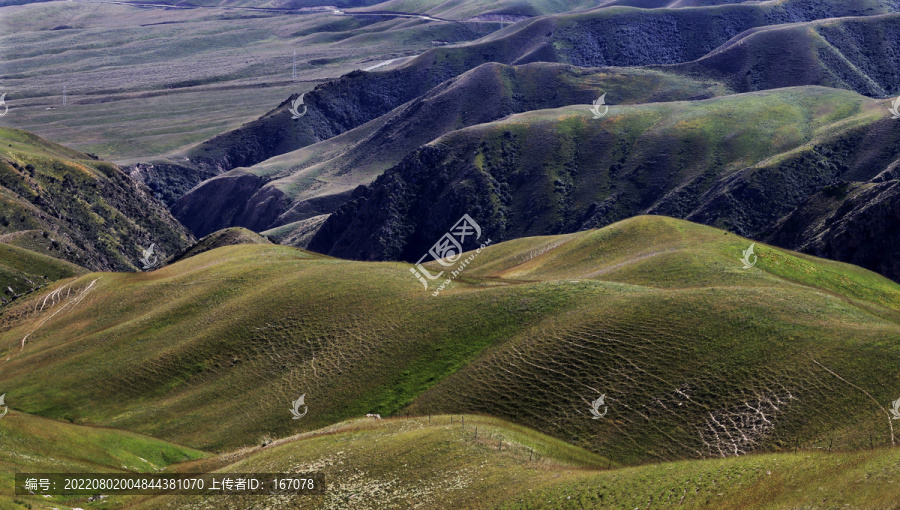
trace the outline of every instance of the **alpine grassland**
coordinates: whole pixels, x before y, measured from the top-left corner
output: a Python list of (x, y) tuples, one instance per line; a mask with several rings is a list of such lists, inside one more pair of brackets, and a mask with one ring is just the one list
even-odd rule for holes
[[(369, 412), (388, 416), (460, 413), (488, 414), (524, 425), (623, 464), (830, 446), (845, 449), (895, 443), (888, 407), (895, 397), (900, 286), (861, 268), (755, 244), (758, 263), (747, 270), (739, 259), (752, 242), (713, 228), (651, 215), (631, 219), (604, 228), (556, 237), (521, 239), (485, 248), (458, 279), (436, 297), (411, 275), (406, 264), (343, 261), (284, 246), (260, 244), (230, 246), (208, 251), (147, 274), (95, 273), (57, 283), (67, 290), (46, 301), (54, 287), (9, 305), (3, 313), (18, 319), (3, 326), (1, 380), (17, 410), (59, 420), (120, 428), (208, 451), (237, 448), (322, 427)], [(286, 416), (289, 402), (304, 394), (311, 413), (298, 424)], [(610, 409), (606, 420), (591, 420), (589, 404), (603, 394)]]
[[(426, 509), (431, 510), (900, 509), (900, 172), (900, 0), (0, 0), (0, 422), (0, 510)], [(91, 495), (50, 495), (14, 479), (20, 473), (272, 476), (315, 475), (318, 494), (125, 494), (104, 488)]]
[(124, 500), (117, 496), (89, 505), (86, 497), (64, 496), (45, 497), (32, 495), (15, 496), (14, 473), (73, 473), (98, 472), (106, 473), (139, 472), (154, 472), (173, 464), (205, 458), (209, 454), (156, 439), (124, 431), (100, 427), (80, 426), (10, 410), (0, 421), (0, 438), (5, 446), (0, 453), (0, 508), (20, 510), (24, 508), (74, 508), (79, 507), (120, 508)]
[(187, 250), (173, 258), (170, 263), (183, 259), (189, 258), (194, 256), (217, 248), (234, 245), (249, 244), (270, 244), (270, 242), (266, 237), (246, 229), (238, 227), (234, 227), (215, 232), (201, 239)]
[[(589, 105), (597, 99), (597, 90), (604, 90), (618, 104), (632, 105), (723, 96), (727, 92), (719, 83), (651, 70), (613, 68), (583, 69), (561, 64), (538, 63), (520, 66), (492, 64), (485, 64), (441, 84), (421, 96), (372, 121), (323, 141), (267, 159), (248, 168), (240, 167), (207, 180), (185, 194), (173, 206), (174, 215), (200, 236), (230, 225), (240, 225), (259, 230), (273, 229), (286, 224), (333, 212), (358, 185), (370, 183), (380, 174), (398, 164), (409, 153), (453, 131), (494, 121), (519, 113), (578, 104)], [(285, 122), (292, 122), (285, 108), (277, 114)], [(235, 206), (238, 193), (244, 205)], [(275, 117), (265, 120), (270, 125), (276, 122)], [(470, 106), (475, 102), (481, 103), (477, 109)]]
[[(3, 237), (0, 237), (0, 293), (5, 295), (0, 299), (4, 302), (17, 294), (23, 294), (60, 279), (69, 278), (88, 271), (73, 264), (45, 255), (11, 245), (2, 242)], [(37, 233), (32, 235), (37, 238)]]
[[(100, 160), (95, 156), (70, 149), (17, 129), (0, 128), (0, 242), (51, 257), (60, 261), (50, 265), (60, 265), (62, 260), (89, 269), (134, 270), (138, 264), (142, 249), (154, 243), (169, 254), (186, 249), (193, 241), (193, 236), (173, 218), (163, 205), (150, 195), (147, 189), (134, 181), (116, 165)], [(27, 258), (36, 259), (22, 251), (24, 265)], [(51, 276), (36, 274), (38, 278)]]
[[(603, 457), (510, 422), (479, 415), (438, 415), (384, 419), (354, 418), (319, 429), (213, 456), (121, 431), (73, 425), (13, 412), (0, 432), (17, 447), (14, 460), (3, 464), (6, 473), (48, 470), (62, 471), (195, 473), (288, 472), (324, 472), (328, 490), (322, 496), (111, 496), (101, 499), (87, 497), (15, 495), (7, 488), (0, 496), (1, 508), (125, 508), (148, 509), (179, 508), (341, 508), (374, 509), (422, 505), (432, 508), (515, 509), (562, 509), (658, 507), (729, 509), (847, 506), (859, 508), (891, 508), (897, 505), (898, 456), (895, 449), (879, 448), (850, 452), (804, 450), (717, 459), (649, 463), (637, 466), (622, 466)], [(46, 441), (66, 441), (62, 447), (49, 448)]]
[(884, 97), (900, 93), (897, 78), (896, 42), (886, 35), (895, 32), (900, 24), (900, 15), (895, 13), (872, 16), (839, 18), (761, 27), (745, 31), (696, 61), (661, 68), (724, 81), (735, 91), (759, 90), (801, 85), (820, 85), (851, 90), (873, 97)]
[(348, 508), (371, 509), (419, 506), (430, 508), (517, 509), (652, 508), (765, 509), (816, 507), (893, 508), (900, 502), (895, 486), (900, 475), (897, 450), (883, 448), (854, 452), (801, 451), (704, 460), (665, 462), (626, 467), (536, 432), (498, 419), (475, 415), (436, 415), (424, 417), (379, 420), (357, 419), (259, 447), (174, 466), (170, 470), (218, 470), (222, 472), (282, 472), (319, 470), (325, 473), (329, 491), (324, 496), (268, 497), (169, 497), (143, 498), (132, 507), (140, 509), (184, 507), (241, 509), (253, 506), (264, 508)]
[(618, 105), (616, 96), (608, 95), (609, 113), (597, 120), (587, 105), (535, 110), (450, 132), (417, 150), (361, 190), (325, 222), (309, 244), (309, 249), (342, 258), (415, 261), (445, 229), (442, 219), (469, 212), (499, 240), (563, 233), (599, 227), (640, 214), (660, 214), (710, 224), (752, 237), (762, 236), (810, 195), (842, 180), (869, 180), (892, 166), (898, 134), (885, 103), (849, 91), (822, 87), (793, 87), (698, 100)]

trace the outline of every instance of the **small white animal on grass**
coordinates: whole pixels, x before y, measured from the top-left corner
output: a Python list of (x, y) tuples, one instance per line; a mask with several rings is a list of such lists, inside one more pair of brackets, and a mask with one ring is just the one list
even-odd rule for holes
[(377, 419), (381, 419), (381, 416), (378, 414), (366, 414), (366, 417), (371, 417)]

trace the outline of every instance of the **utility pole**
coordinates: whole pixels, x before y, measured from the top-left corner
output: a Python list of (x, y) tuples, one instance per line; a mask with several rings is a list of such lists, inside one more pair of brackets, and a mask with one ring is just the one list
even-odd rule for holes
[(293, 56), (293, 64), (292, 79), (296, 81), (296, 49), (294, 49)]
[(64, 84), (63, 96), (63, 100), (62, 102), (63, 106), (66, 106), (67, 104), (66, 85)]

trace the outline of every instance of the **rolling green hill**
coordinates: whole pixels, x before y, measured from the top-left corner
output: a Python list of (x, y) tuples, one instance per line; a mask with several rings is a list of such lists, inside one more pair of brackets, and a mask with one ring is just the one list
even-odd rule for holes
[[(895, 68), (900, 51), (888, 36), (900, 18), (895, 14), (864, 16), (893, 10), (893, 4), (849, 4), (837, 2), (815, 7), (803, 2), (788, 1), (763, 4), (728, 5), (686, 9), (635, 9), (615, 7), (576, 14), (542, 17), (503, 30), (474, 43), (430, 51), (388, 72), (354, 73), (320, 86), (304, 97), (310, 113), (298, 122), (291, 119), (288, 100), (262, 118), (193, 148), (188, 163), (154, 165), (157, 174), (147, 179), (174, 209), (177, 217), (199, 235), (236, 224), (260, 231), (330, 213), (347, 200), (357, 185), (367, 183), (419, 145), (430, 142), (449, 130), (491, 121), (508, 114), (589, 102), (598, 90), (614, 89), (617, 104), (703, 98), (732, 91), (764, 90), (793, 85), (826, 85), (879, 97), (898, 92)], [(512, 67), (516, 72), (492, 62), (526, 62), (538, 60), (558, 61), (589, 65), (645, 65), (664, 73), (648, 84), (649, 70), (638, 67), (615, 68), (616, 79), (594, 80), (595, 91), (586, 90), (587, 79), (580, 84), (546, 70), (572, 68), (546, 63)], [(670, 44), (617, 42), (626, 31), (622, 28), (678, 41), (691, 52)], [(741, 20), (747, 30), (739, 34), (733, 23), (722, 24), (722, 19)], [(829, 14), (862, 16), (802, 22)], [(651, 27), (668, 23), (678, 36)], [(584, 79), (609, 71), (580, 70)], [(204, 179), (210, 179), (187, 196), (181, 196)], [(581, 89), (579, 94), (569, 93), (573, 85)], [(215, 179), (217, 173), (240, 167)]]
[[(0, 296), (0, 302), (5, 303), (13, 297), (29, 292), (55, 281), (86, 273), (88, 271), (76, 265), (55, 258), (18, 247), (0, 242)], [(12, 233), (11, 237), (22, 237)]]
[(244, 244), (268, 244), (271, 242), (264, 237), (256, 233), (242, 228), (236, 227), (221, 230), (213, 233), (203, 238), (194, 245), (182, 253), (173, 258), (169, 263), (173, 263), (214, 249), (229, 246)]
[(721, 80), (734, 90), (741, 92), (811, 84), (848, 89), (873, 97), (896, 96), (900, 91), (900, 44), (890, 34), (900, 30), (900, 14), (890, 14), (857, 18), (842, 18), (773, 26), (748, 30), (704, 57), (690, 63), (661, 67), (665, 71), (679, 70), (692, 75)]
[(604, 92), (618, 104), (633, 104), (706, 98), (724, 94), (725, 90), (717, 82), (696, 80), (661, 72), (619, 68), (585, 69), (557, 64), (538, 63), (522, 66), (484, 64), (436, 87), (422, 96), (368, 123), (322, 142), (272, 158), (249, 168), (236, 169), (206, 181), (180, 198), (173, 208), (173, 214), (196, 234), (201, 235), (231, 225), (239, 225), (259, 231), (330, 213), (345, 202), (357, 185), (367, 184), (419, 147), (451, 131), (500, 119), (516, 113), (575, 104), (589, 105)]
[[(143, 249), (154, 243), (165, 253), (171, 254), (186, 248), (193, 238), (147, 190), (114, 165), (48, 141), (30, 133), (0, 127), (0, 242), (15, 246), (95, 270), (132, 270), (138, 268)], [(33, 261), (24, 265), (37, 263), (57, 267), (57, 273), (62, 265), (45, 260), (40, 262), (32, 256)], [(66, 276), (75, 274), (70, 267)]]
[[(375, 420), (356, 419), (268, 446), (173, 467), (177, 469), (219, 468), (221, 472), (319, 470), (325, 473), (328, 493), (320, 497), (302, 496), (292, 500), (306, 508), (333, 508), (350, 507), (362, 510), (385, 508), (555, 509), (593, 509), (663, 507), (725, 509), (774, 509), (812, 507), (890, 508), (900, 503), (895, 485), (900, 472), (897, 449), (878, 449), (853, 453), (797, 452), (700, 461), (681, 461), (620, 468), (595, 455), (502, 420), (470, 415), (460, 416), (435, 415), (430, 418)], [(195, 497), (148, 499), (134, 505), (139, 509), (167, 508), (174, 498), (179, 504), (234, 509), (255, 505), (277, 507), (289, 503), (283, 498), (207, 498)]]
[(445, 19), (460, 20), (502, 14), (517, 21), (523, 17), (529, 17), (588, 9), (597, 6), (598, 2), (591, 0), (576, 0), (572, 1), (552, 0), (494, 0), (490, 1), (476, 0), (461, 1), (457, 0), (389, 0), (364, 8), (356, 9), (352, 12), (379, 11), (412, 12), (427, 14)]
[[(314, 251), (340, 257), (367, 260), (417, 260), (445, 230), (439, 219), (470, 213), (500, 240), (526, 236), (556, 234), (600, 226), (643, 213), (662, 214), (714, 225), (754, 238), (764, 237), (785, 217), (826, 186), (845, 181), (892, 180), (900, 134), (885, 104), (847, 91), (814, 87), (798, 87), (694, 101), (610, 107), (609, 115), (595, 120), (586, 106), (535, 111), (449, 133), (417, 151), (368, 186), (355, 191), (352, 199), (325, 222), (307, 246)], [(804, 229), (793, 228), (794, 237), (780, 236), (777, 244), (798, 249), (811, 239)]]
[[(599, 8), (584, 12), (543, 16), (519, 22), (466, 44), (435, 47), (386, 71), (354, 72), (316, 87), (304, 97), (309, 113), (299, 122), (292, 122), (288, 109), (296, 94), (259, 119), (205, 141), (173, 159), (142, 166), (151, 174), (146, 180), (170, 205), (199, 182), (234, 168), (250, 166), (346, 132), (385, 115), (404, 104), (428, 94), (434, 87), (487, 63), (522, 64), (537, 62), (556, 62), (586, 67), (682, 64), (670, 70), (687, 73), (702, 81), (727, 80), (742, 88), (749, 79), (758, 89), (773, 88), (782, 84), (846, 86), (863, 93), (900, 92), (886, 71), (897, 60), (889, 38), (878, 38), (879, 34), (890, 33), (893, 18), (880, 18), (876, 15), (896, 12), (900, 6), (885, 0), (814, 2), (806, 0), (783, 0), (775, 2), (734, 4), (664, 9), (642, 9), (616, 6)], [(839, 22), (824, 23), (820, 41), (824, 53), (818, 56), (805, 47), (796, 48), (790, 62), (802, 57), (802, 64), (788, 70), (796, 78), (786, 78), (781, 45), (771, 41), (785, 34), (781, 32), (760, 39), (759, 56), (743, 67), (762, 67), (750, 78), (729, 74), (745, 57), (727, 52), (719, 58), (707, 57), (718, 53), (744, 31), (790, 23), (802, 31), (803, 22), (843, 16), (872, 16), (846, 30)], [(244, 177), (232, 192), (233, 201), (243, 203), (253, 196), (243, 192), (266, 183)], [(866, 69), (849, 70), (842, 58), (864, 56)], [(214, 225), (211, 229), (234, 225), (250, 226), (249, 222)], [(263, 196), (269, 201), (280, 194), (271, 190)], [(321, 214), (324, 208), (314, 207), (306, 214)], [(685, 64), (706, 57), (711, 59), (698, 64)], [(553, 103), (552, 94), (545, 94), (545, 103)], [(857, 34), (855, 26), (867, 27)], [(763, 59), (774, 52), (778, 58)], [(813, 72), (824, 66), (827, 71)]]
[(433, 77), (455, 70), (457, 74), (487, 61), (515, 64), (543, 61), (552, 61), (587, 67), (602, 66), (630, 66), (685, 63), (701, 58), (746, 30), (788, 23), (800, 23), (829, 18), (867, 16), (898, 12), (900, 6), (891, 0), (835, 1), (824, 2), (809, 0), (780, 0), (768, 2), (730, 3), (687, 8), (663, 8), (599, 7), (586, 12), (556, 14), (527, 20), (492, 33), (477, 41), (460, 46), (432, 49), (407, 63), (403, 67), (430, 67)]
[[(51, 498), (36, 496), (15, 496), (14, 491), (14, 474), (18, 472), (33, 473), (92, 473), (155, 472), (175, 463), (203, 459), (208, 454), (152, 438), (124, 431), (98, 427), (79, 426), (26, 414), (12, 410), (0, 420), (0, 439), (5, 447), (0, 450), (0, 507), (6, 509), (37, 508), (70, 508), (85, 507), (120, 508), (124, 501), (120, 496), (90, 505), (85, 497), (55, 496)], [(16, 403), (7, 398), (6, 404), (15, 407)]]
[[(598, 230), (550, 238), (522, 239), (486, 248), (451, 286), (435, 296), (410, 275), (408, 264), (348, 262), (276, 245), (239, 245), (209, 251), (147, 274), (91, 274), (66, 282), (72, 294), (43, 306), (40, 294), (6, 307), (0, 341), (4, 362), (0, 380), (16, 410), (83, 424), (113, 426), (201, 449), (229, 449), (315, 429), (361, 414), (488, 413), (535, 429), (621, 463), (725, 456), (834, 443), (839, 449), (892, 443), (888, 405), (900, 388), (895, 368), (900, 358), (900, 286), (866, 270), (757, 245), (759, 264), (746, 270), (738, 260), (750, 242), (715, 229), (662, 217), (639, 217)], [(289, 403), (304, 393), (310, 410), (302, 421), (290, 420)], [(609, 419), (591, 420), (589, 403), (605, 393)]]
[[(630, 508), (653, 505), (719, 509), (778, 508), (827, 505), (860, 508), (889, 508), (897, 505), (898, 454), (895, 449), (882, 448), (856, 452), (803, 451), (698, 461), (680, 461), (623, 467), (604, 458), (529, 429), (499, 419), (474, 415), (449, 415), (381, 420), (357, 418), (299, 435), (217, 455), (206, 454), (126, 432), (72, 425), (14, 412), (0, 426), (0, 434), (16, 451), (0, 453), (0, 477), (6, 480), (0, 496), (2, 508), (128, 508), (145, 509), (194, 507), (235, 509), (251, 507), (270, 508), (301, 504), (303, 508), (334, 508), (351, 506), (359, 510), (394, 508), (541, 509)], [(303, 472), (314, 470), (325, 473), (327, 489), (325, 495), (296, 497), (108, 496), (96, 502), (85, 496), (67, 497), (14, 496), (11, 491), (13, 470), (68, 472), (255, 472)]]
[[(39, 132), (0, 127), (0, 401), (0, 509), (342, 508), (605, 509), (900, 508), (900, 247), (900, 124), (886, 108), (900, 89), (900, 0), (334, 0), (162, 0), (161, 4), (0, 1), (7, 107), (1, 122)], [(130, 496), (54, 497), (12, 494), (14, 472), (212, 472), (325, 472), (328, 488), (323, 496), (275, 497)], [(478, 223), (477, 233), (436, 260), (434, 252), (463, 213)], [(165, 264), (139, 273), (151, 244)], [(291, 405), (301, 395), (308, 408), (292, 417)], [(302, 93), (304, 116), (292, 118)], [(57, 104), (63, 86), (70, 104)]]

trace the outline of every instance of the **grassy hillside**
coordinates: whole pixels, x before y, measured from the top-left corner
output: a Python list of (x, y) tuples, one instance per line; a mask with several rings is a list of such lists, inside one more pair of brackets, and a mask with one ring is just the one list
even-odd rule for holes
[(819, 256), (850, 262), (883, 274), (900, 281), (900, 252), (893, 241), (900, 232), (900, 224), (897, 220), (900, 206), (900, 183), (888, 170), (887, 175), (881, 175), (869, 182), (841, 182), (825, 188), (811, 197), (793, 212), (781, 220), (767, 237), (768, 242), (794, 247), (801, 251)]
[[(725, 94), (725, 89), (716, 82), (690, 79), (661, 72), (619, 68), (585, 69), (556, 64), (539, 63), (522, 66), (486, 64), (439, 85), (427, 93), (368, 123), (322, 142), (272, 158), (249, 168), (237, 169), (204, 182), (179, 199), (173, 208), (173, 215), (199, 235), (230, 225), (240, 225), (259, 231), (333, 212), (358, 185), (368, 183), (418, 147), (454, 130), (496, 120), (516, 113), (575, 104), (589, 105), (605, 92), (619, 105), (706, 98)], [(279, 115), (290, 116), (286, 110)]]
[[(73, 264), (42, 254), (0, 242), (0, 295), (0, 299), (4, 304), (14, 296), (29, 292), (58, 280), (86, 273), (88, 271)], [(17, 235), (13, 234), (8, 236), (14, 237)]]
[(366, 8), (353, 10), (354, 12), (375, 11), (387, 11), (424, 13), (446, 19), (461, 20), (476, 17), (489, 17), (498, 14), (503, 14), (516, 21), (524, 17), (538, 16), (563, 12), (583, 10), (597, 6), (597, 2), (590, 0), (565, 1), (559, 0), (495, 0), (491, 1), (473, 0), (464, 1), (452, 0), (388, 0)]
[(677, 70), (693, 75), (715, 78), (726, 82), (732, 90), (745, 91), (813, 84), (853, 90), (865, 95), (876, 97), (896, 96), (899, 92), (900, 46), (895, 39), (887, 35), (900, 30), (900, 14), (855, 18), (843, 18), (759, 28), (747, 31), (695, 62), (662, 68), (668, 71)]
[[(7, 450), (0, 454), (0, 472), (6, 486), (0, 494), (2, 508), (128, 508), (147, 509), (181, 507), (229, 508), (282, 507), (291, 502), (302, 502), (304, 508), (414, 508), (423, 504), (433, 508), (498, 509), (527, 508), (632, 508), (648, 504), (694, 508), (778, 508), (826, 505), (862, 508), (889, 508), (899, 503), (893, 485), (898, 475), (896, 450), (883, 448), (857, 452), (804, 451), (699, 461), (682, 461), (623, 467), (599, 456), (521, 426), (481, 415), (442, 415), (405, 419), (353, 419), (317, 430), (218, 455), (210, 455), (122, 431), (78, 426), (13, 412), (0, 423), (0, 434), (7, 442)], [(304, 496), (288, 500), (282, 497), (112, 496), (92, 503), (86, 496), (46, 498), (11, 494), (13, 471), (92, 472), (153, 472), (159, 469), (165, 472), (301, 472), (313, 470), (324, 472), (328, 489), (324, 496)]]
[[(664, 507), (725, 509), (848, 506), (856, 508), (889, 508), (900, 503), (895, 486), (898, 475), (898, 453), (893, 448), (850, 453), (800, 452), (700, 461), (682, 461), (621, 468), (587, 452), (501, 420), (472, 415), (460, 416), (434, 415), (432, 419), (354, 420), (260, 448), (175, 467), (180, 470), (218, 467), (222, 471), (260, 471), (324, 470), (329, 490), (325, 496), (296, 498), (307, 508), (337, 508), (351, 506), (360, 510), (386, 508), (547, 509), (582, 509)], [(197, 497), (146, 499), (134, 507), (141, 509), (166, 508), (173, 499), (182, 505), (223, 508), (245, 508), (249, 505), (276, 507), (288, 503), (282, 498), (209, 498)]]
[[(170, 204), (200, 181), (237, 167), (244, 167), (328, 139), (376, 119), (425, 94), (438, 85), (486, 63), (520, 64), (536, 62), (558, 62), (583, 66), (642, 66), (691, 62), (713, 52), (743, 32), (754, 28), (843, 16), (867, 16), (894, 12), (900, 7), (889, 1), (835, 2), (824, 4), (803, 0), (785, 0), (774, 2), (708, 6), (685, 9), (643, 9), (620, 7), (604, 7), (585, 12), (547, 16), (522, 21), (467, 44), (436, 47), (383, 72), (354, 72), (319, 86), (304, 97), (309, 113), (299, 122), (293, 122), (287, 110), (291, 99), (256, 121), (202, 143), (175, 160), (155, 163), (150, 169), (150, 180), (159, 182), (159, 191)], [(826, 61), (862, 55), (869, 66), (855, 74), (871, 72), (878, 83), (874, 87), (860, 76), (847, 76), (846, 64), (828, 64), (835, 69), (820, 73), (801, 73), (791, 68), (794, 79), (786, 80), (779, 59), (753, 60), (768, 67), (752, 78), (759, 88), (771, 88), (781, 83), (847, 86), (861, 92), (896, 90), (884, 69), (896, 52), (877, 35), (891, 27), (870, 29), (868, 38), (859, 41), (856, 33), (843, 36), (843, 48), (821, 56)], [(744, 87), (746, 78), (729, 74), (722, 63), (709, 69), (701, 65), (679, 70), (707, 80), (706, 72)], [(256, 180), (240, 179), (240, 190), (265, 184)], [(782, 44), (767, 42), (766, 53), (781, 51)], [(253, 193), (235, 195), (232, 200), (245, 203)], [(322, 207), (313, 207), (303, 214), (316, 215), (325, 212)], [(213, 229), (231, 225), (251, 226), (246, 221), (209, 227)], [(268, 201), (281, 195), (270, 189), (264, 196)], [(462, 106), (477, 112), (482, 106), (477, 102)], [(541, 108), (553, 104), (552, 94), (544, 94), (548, 99)], [(818, 61), (820, 57), (804, 53), (804, 59)], [(254, 225), (258, 230), (271, 225)]]
[[(748, 29), (846, 16), (873, 16), (896, 11), (899, 6), (888, 0), (813, 2), (806, 0), (726, 4), (716, 1), (635, 1), (602, 3), (589, 11), (531, 18), (493, 33), (501, 25), (492, 21), (466, 23), (375, 15), (347, 15), (299, 4), (265, 5), (278, 8), (308, 8), (291, 13), (242, 9), (239, 2), (226, 6), (169, 10), (107, 4), (92, 7), (65, 1), (5, 7), (8, 46), (18, 49), (6, 58), (17, 71), (9, 80), (8, 103), (12, 109), (3, 122), (120, 163), (137, 164), (132, 172), (169, 205), (199, 182), (236, 167), (248, 166), (332, 137), (370, 121), (423, 94), (440, 83), (488, 62), (517, 64), (546, 60), (584, 66), (627, 66), (684, 63), (703, 57)], [(782, 58), (767, 58), (784, 47), (768, 38), (754, 57), (736, 56), (742, 67), (754, 70), (750, 77), (729, 74), (720, 57), (699, 67), (741, 87), (764, 88), (781, 84), (832, 84), (882, 96), (897, 91), (890, 64), (897, 52), (890, 41), (890, 27), (863, 21), (824, 29), (815, 37), (818, 54), (792, 55), (790, 72), (783, 72)], [(404, 10), (452, 17), (507, 12), (522, 16), (591, 7), (552, 0), (538, 3), (426, 2), (405, 0), (372, 6), (374, 10)], [(309, 115), (302, 124), (288, 121), (286, 100), (355, 69), (367, 69), (390, 60), (389, 72), (354, 72), (308, 95)], [(298, 79), (290, 78), (294, 51), (298, 50)], [(54, 53), (58, 47), (73, 48), (65, 59)], [(128, 54), (108, 54), (108, 47), (122, 48)], [(63, 87), (68, 93), (68, 107), (61, 107)], [(91, 40), (109, 41), (102, 47), (92, 47)]]
[[(400, 161), (410, 150), (452, 130), (530, 110), (590, 103), (600, 91), (611, 90), (619, 104), (704, 98), (730, 90), (745, 91), (814, 84), (847, 89), (878, 97), (899, 92), (895, 71), (899, 52), (889, 36), (898, 18), (896, 14), (871, 15), (894, 11), (894, 4), (833, 2), (822, 6), (796, 0), (699, 7), (686, 2), (669, 9), (637, 9), (613, 7), (523, 21), (473, 43), (434, 49), (387, 72), (353, 73), (318, 87), (304, 98), (310, 112), (302, 121), (291, 121), (287, 101), (262, 118), (197, 146), (189, 154), (190, 163), (156, 164), (147, 179), (191, 229), (200, 235), (235, 224), (259, 231), (329, 213), (346, 201), (351, 191)], [(639, 68), (617, 68), (612, 76), (596, 82), (594, 91), (548, 70), (573, 69), (551, 64), (507, 68), (491, 62), (519, 63), (537, 61), (567, 62), (585, 66), (652, 66), (663, 75)], [(180, 197), (199, 182), (233, 168), (252, 166), (207, 182), (189, 196)], [(604, 73), (584, 69), (581, 82)], [(818, 20), (826, 15), (851, 17)], [(218, 214), (204, 214), (210, 207)]]
[[(609, 115), (595, 120), (585, 106), (536, 111), (449, 133), (406, 158), (367, 187), (354, 192), (354, 198), (323, 224), (308, 246), (315, 251), (340, 257), (373, 260), (417, 260), (444, 231), (440, 219), (472, 212), (502, 240), (526, 236), (564, 233), (604, 225), (642, 213), (662, 214), (714, 225), (758, 239), (771, 235), (777, 224), (825, 187), (843, 182), (893, 181), (899, 136), (885, 102), (870, 100), (850, 92), (814, 87), (802, 87), (728, 96), (709, 100), (610, 107)], [(803, 248), (816, 236), (802, 220), (776, 242), (788, 248)], [(883, 271), (880, 261), (840, 257)], [(845, 254), (862, 248), (860, 237), (845, 246)], [(851, 215), (849, 225), (865, 224), (860, 215)], [(887, 199), (883, 219), (890, 217)], [(896, 278), (894, 270), (883, 273)]]
[(326, 214), (311, 217), (311, 218), (290, 223), (262, 232), (262, 234), (279, 244), (301, 248), (306, 248), (312, 237), (329, 215)]
[[(13, 509), (62, 507), (66, 508), (87, 507), (120, 508), (125, 501), (120, 497), (113, 497), (102, 502), (87, 504), (87, 497), (54, 496), (50, 498), (14, 495), (14, 473), (19, 472), (67, 473), (126, 472), (153, 472), (175, 463), (202, 459), (209, 454), (148, 437), (124, 431), (105, 428), (80, 426), (10, 410), (0, 421), (0, 440), (5, 445), (0, 451), (0, 507)], [(15, 409), (17, 403), (7, 395), (6, 403)]]
[(50, 142), (30, 133), (14, 129), (0, 128), (0, 233), (2, 242), (96, 270), (109, 269), (132, 270), (139, 266), (143, 249), (155, 243), (165, 255), (182, 250), (193, 240), (191, 234), (172, 217), (162, 204), (152, 197), (147, 189), (133, 181), (116, 166), (93, 157)]
[[(0, 356), (7, 357), (0, 379), (19, 410), (54, 418), (119, 427), (198, 448), (232, 448), (314, 429), (363, 414), (486, 412), (522, 424), (620, 462), (719, 456), (819, 445), (827, 440), (842, 448), (891, 443), (887, 407), (897, 389), (900, 286), (865, 270), (756, 245), (760, 264), (746, 271), (737, 259), (750, 242), (708, 227), (657, 217), (641, 217), (602, 229), (548, 239), (525, 239), (488, 248), (456, 283), (436, 297), (411, 276), (407, 264), (348, 262), (280, 246), (244, 245), (215, 249), (151, 273), (88, 275), (70, 283), (73, 297), (41, 308), (40, 295), (7, 308), (3, 315), (18, 318), (0, 332)], [(610, 419), (590, 420), (589, 402), (606, 393)], [(301, 421), (290, 420), (289, 403), (304, 393), (310, 413)]]
[(203, 238), (190, 248), (173, 259), (170, 263), (197, 255), (218, 248), (229, 246), (244, 244), (268, 244), (271, 242), (264, 237), (254, 232), (241, 228), (228, 228), (213, 233)]
[(754, 2), (716, 5), (682, 9), (611, 7), (599, 7), (587, 12), (557, 14), (524, 21), (491, 34), (480, 40), (464, 46), (432, 49), (407, 65), (429, 60), (442, 63), (444, 67), (463, 65), (481, 58), (507, 63), (521, 63), (537, 61), (554, 61), (584, 66), (672, 64), (691, 61), (702, 57), (744, 31), (759, 27), (829, 18), (853, 16), (867, 16), (897, 12), (900, 6), (890, 0), (836, 1), (823, 2), (808, 0), (781, 0), (770, 2)]
[(452, 132), (423, 147), (354, 195), (354, 199), (340, 209), (341, 215), (329, 218), (309, 245), (313, 250), (345, 258), (414, 260), (443, 234), (438, 219), (475, 211), (501, 241), (521, 236), (555, 234), (600, 226), (647, 211), (719, 225), (746, 235), (759, 235), (816, 191), (843, 178), (870, 180), (894, 163), (897, 133), (883, 104), (846, 91), (808, 87), (729, 96), (699, 101), (613, 106), (603, 119), (594, 119), (587, 106), (535, 111)]
[[(844, 447), (862, 447), (869, 438), (865, 431), (821, 422), (828, 415), (869, 403), (868, 416), (881, 418), (882, 444), (890, 444), (888, 415), (863, 393), (848, 385), (842, 390), (828, 387), (863, 376), (864, 369), (841, 381), (840, 374), (849, 369), (831, 366), (850, 353), (828, 355), (824, 332), (832, 327), (849, 327), (845, 340), (857, 341), (871, 334), (873, 341), (897, 353), (898, 332), (893, 325), (885, 329), (833, 309), (834, 299), (875, 301), (894, 309), (896, 286), (869, 272), (841, 264), (813, 269), (814, 259), (756, 245), (760, 262), (750, 271), (765, 271), (762, 281), (751, 279), (737, 260), (748, 242), (717, 231), (685, 225), (677, 220), (636, 218), (597, 231), (543, 239), (524, 239), (499, 245), (466, 274), (466, 278), (524, 282), (554, 280), (545, 284), (560, 292), (583, 292), (584, 306), (544, 321), (525, 334), (491, 350), (418, 398), (411, 407), (417, 413), (456, 409), (513, 419), (620, 461), (663, 459), (681, 456), (727, 456), (753, 451), (760, 438), (784, 450), (796, 444), (811, 446), (831, 438)], [(604, 393), (610, 420), (590, 421), (589, 402)], [(816, 287), (825, 294), (807, 301), (787, 287)], [(793, 300), (791, 325), (770, 305)], [(897, 378), (866, 383), (896, 392)], [(843, 403), (832, 407), (832, 392), (851, 392)], [(630, 294), (629, 289), (653, 290), (658, 300)], [(869, 311), (893, 324), (897, 317), (892, 310), (885, 315), (872, 307)], [(598, 281), (616, 283), (597, 296)], [(733, 395), (727, 404), (719, 400), (723, 392)], [(833, 278), (839, 271), (855, 283)], [(733, 247), (709, 252), (713, 245)], [(777, 432), (791, 430), (792, 439)], [(709, 366), (718, 366), (718, 372), (706, 372)], [(786, 288), (774, 281), (791, 282)]]

